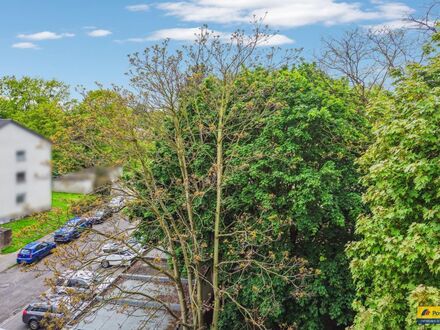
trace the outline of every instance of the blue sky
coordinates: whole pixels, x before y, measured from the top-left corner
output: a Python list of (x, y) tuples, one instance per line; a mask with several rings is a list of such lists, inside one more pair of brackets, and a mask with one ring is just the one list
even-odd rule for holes
[(124, 74), (128, 69), (127, 55), (168, 37), (179, 43), (191, 42), (195, 29), (206, 23), (213, 30), (226, 34), (238, 28), (246, 29), (251, 15), (263, 16), (267, 12), (265, 22), (279, 34), (269, 42), (284, 47), (305, 47), (304, 56), (309, 57), (320, 48), (320, 39), (324, 36), (336, 36), (352, 26), (374, 26), (385, 24), (394, 27), (402, 26), (401, 18), (408, 13), (417, 14), (427, 2), (421, 0), (360, 0), (356, 1), (322, 0), (200, 0), (160, 1), (94, 0), (0, 0), (0, 75), (30, 76), (59, 79), (73, 86), (82, 85), (92, 89), (96, 81), (108, 85), (112, 83), (124, 85), (128, 82)]

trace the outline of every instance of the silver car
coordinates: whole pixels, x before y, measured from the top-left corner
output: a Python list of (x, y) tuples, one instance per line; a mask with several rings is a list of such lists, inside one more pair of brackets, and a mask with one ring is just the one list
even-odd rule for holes
[(105, 256), (101, 257), (101, 265), (103, 268), (107, 268), (111, 266), (130, 266), (136, 257), (136, 254), (128, 250), (121, 250)]

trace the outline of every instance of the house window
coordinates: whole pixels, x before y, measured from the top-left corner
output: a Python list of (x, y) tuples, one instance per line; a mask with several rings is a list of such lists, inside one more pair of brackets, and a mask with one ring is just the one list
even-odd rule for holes
[(17, 194), (16, 197), (16, 202), (17, 204), (21, 204), (25, 202), (26, 196), (24, 193), (20, 193), (22, 194)]
[(23, 150), (18, 150), (20, 151), (16, 151), (16, 159), (18, 162), (25, 161), (26, 159), (26, 152)]
[(20, 172), (16, 173), (16, 182), (18, 183), (22, 183), (26, 182), (26, 173), (24, 172)]

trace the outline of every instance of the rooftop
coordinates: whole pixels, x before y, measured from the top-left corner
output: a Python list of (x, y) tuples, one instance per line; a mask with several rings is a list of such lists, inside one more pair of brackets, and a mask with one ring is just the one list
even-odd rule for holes
[(33, 248), (39, 244), (41, 243), (39, 242), (30, 242), (32, 243), (28, 243), (24, 248), (28, 249), (32, 249)]
[(9, 124), (12, 124), (25, 130), (30, 133), (47, 141), (51, 143), (52, 143), (50, 140), (38, 133), (30, 129), (11, 119), (1, 119), (0, 117), (0, 129), (1, 129)]
[(1, 119), (0, 117), (0, 128), (2, 128), (2, 127), (7, 125), (7, 124), (11, 123), (11, 120), (9, 119)]

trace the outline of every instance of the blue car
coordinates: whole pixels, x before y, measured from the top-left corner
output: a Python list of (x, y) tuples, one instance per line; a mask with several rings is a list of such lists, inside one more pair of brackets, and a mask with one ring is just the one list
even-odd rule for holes
[(79, 237), (81, 232), (85, 229), (92, 227), (92, 222), (87, 219), (76, 217), (66, 222), (64, 226), (56, 231), (55, 230), (54, 237), (54, 242), (69, 242)]
[(17, 264), (25, 263), (29, 264), (34, 262), (40, 260), (46, 256), (51, 253), (51, 252), (56, 246), (56, 244), (52, 242), (33, 242), (28, 244), (23, 248), (19, 252), (17, 256)]

